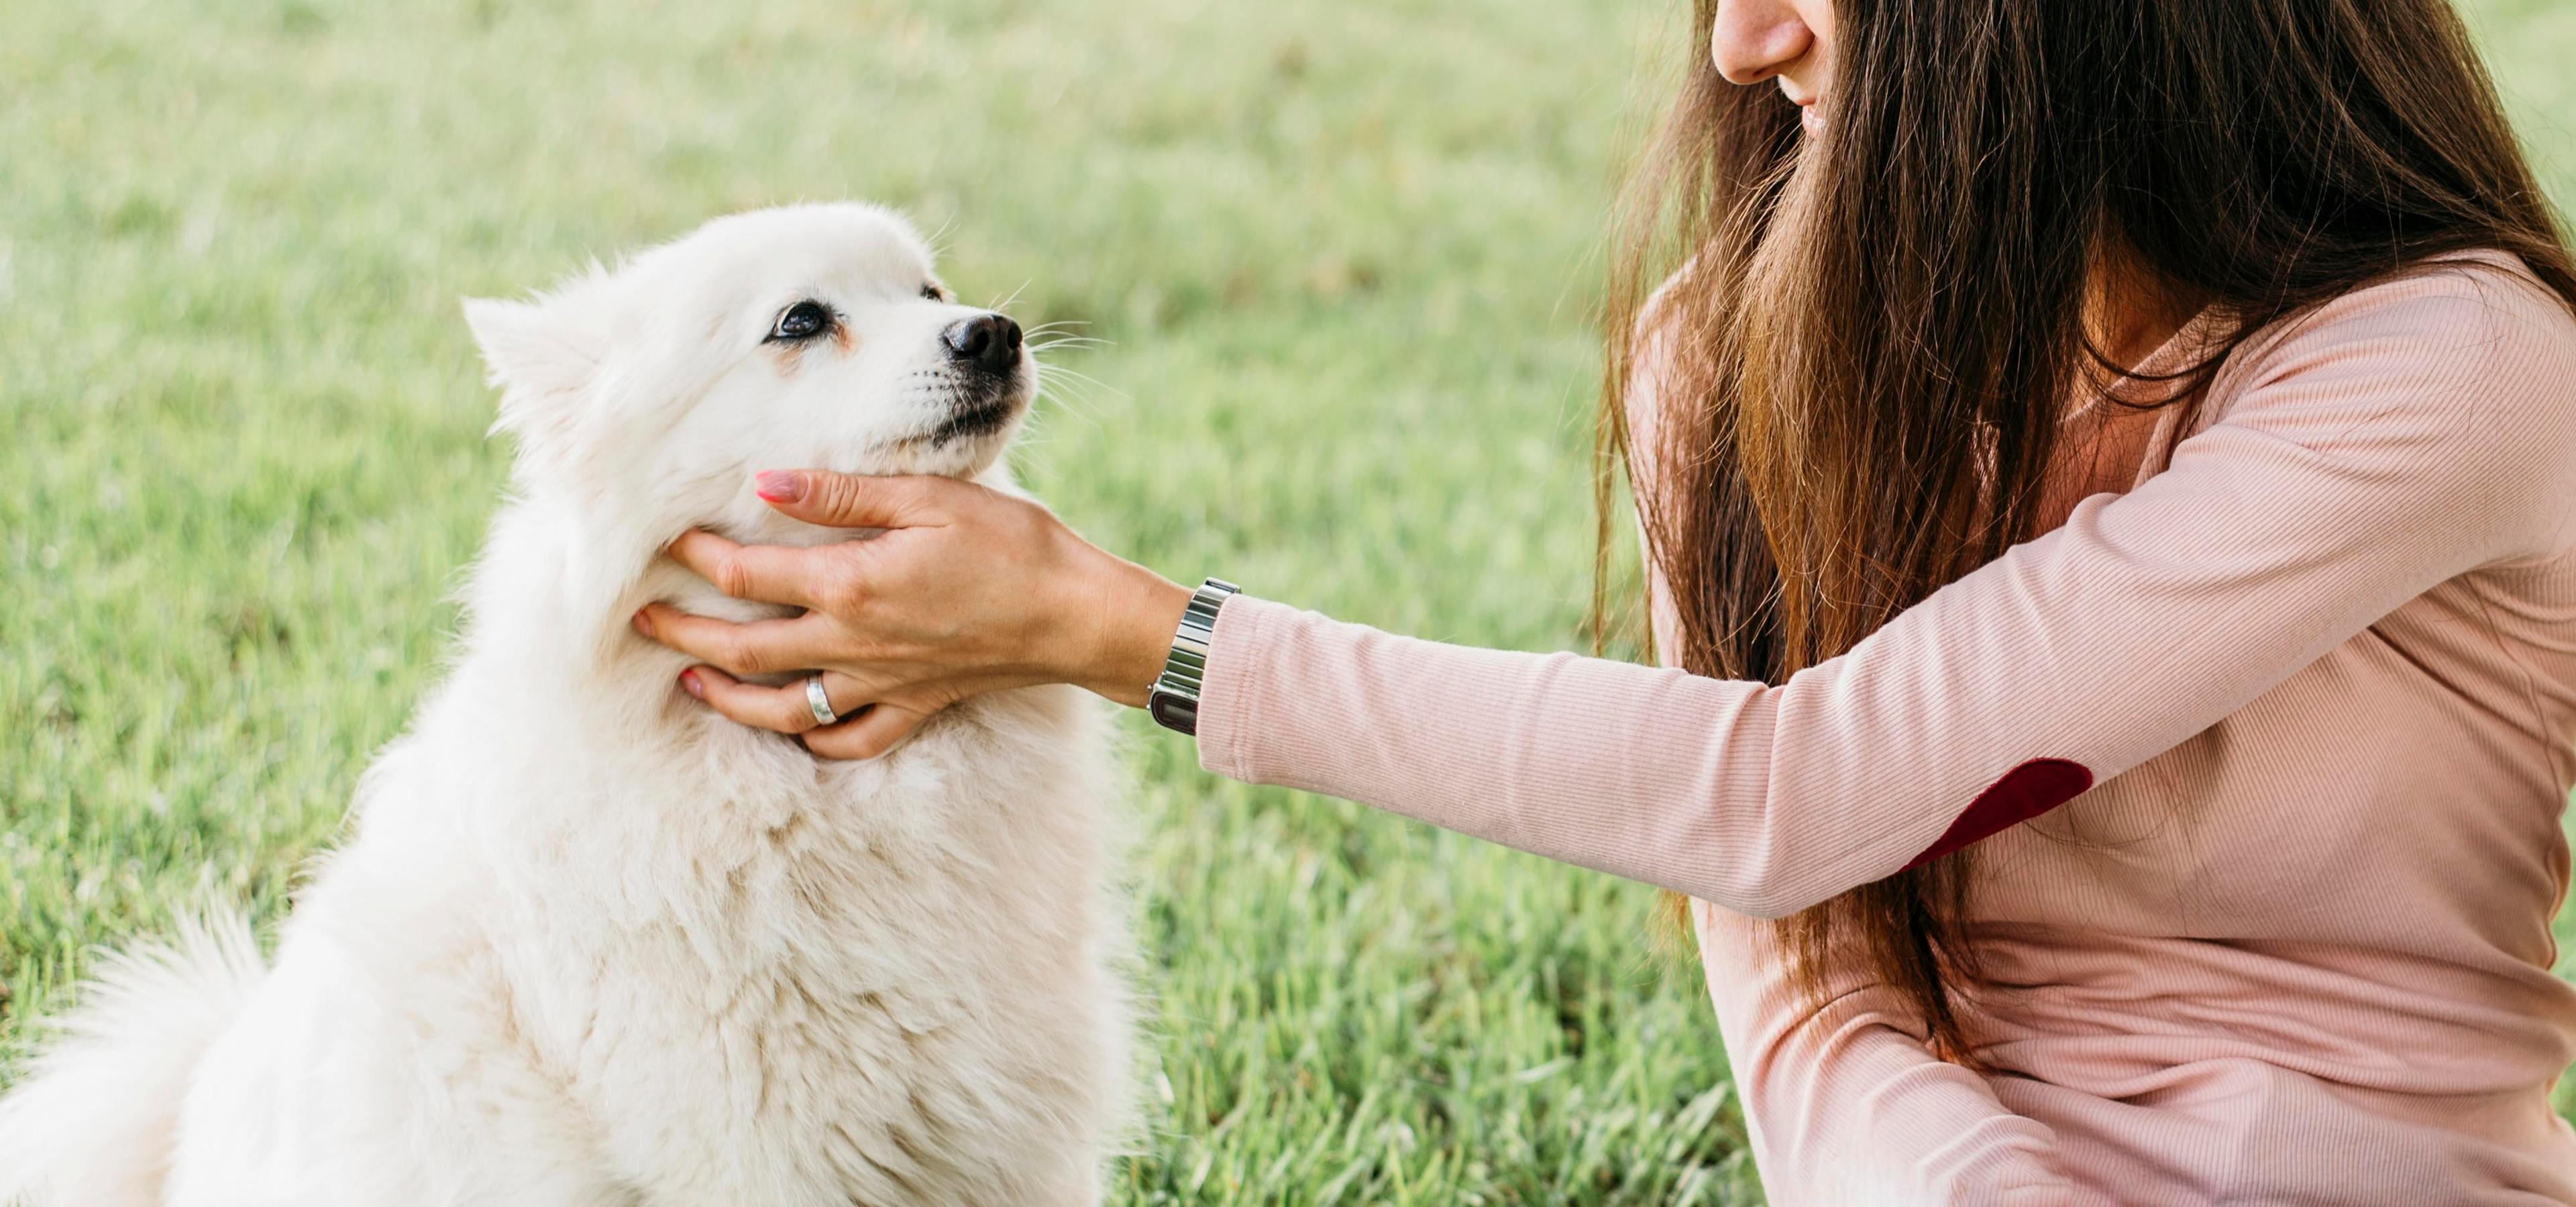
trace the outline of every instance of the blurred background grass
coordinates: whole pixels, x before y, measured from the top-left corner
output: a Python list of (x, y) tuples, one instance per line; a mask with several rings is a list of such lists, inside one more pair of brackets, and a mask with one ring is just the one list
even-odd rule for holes
[[(946, 0), (942, 3), (248, 0), (13, 2), (0, 56), (0, 680), (0, 1043), (13, 1050), (101, 944), (153, 929), (205, 894), (240, 895), (273, 916), (301, 860), (332, 837), (355, 777), (437, 672), (458, 573), (477, 545), (505, 464), (455, 299), (513, 292), (731, 209), (802, 198), (877, 198), (946, 231), (948, 279), (1033, 321), (1080, 320), (1112, 346), (1068, 362), (1103, 385), (1048, 405), (1021, 458), (1028, 480), (1089, 535), (1183, 580), (1221, 571), (1270, 595), (1422, 636), (1538, 650), (1575, 646), (1590, 557), (1586, 452), (1599, 239), (1613, 178), (1683, 25), (1668, 0)], [(1652, 894), (1330, 802), (1220, 783), (1198, 773), (1185, 743), (1138, 726), (1140, 919), (1156, 1030), (1152, 1133), (1118, 1178), (1129, 1203), (1739, 1203), (1758, 1199), (1716, 1035), (1692, 978), (1645, 939)], [(2470, 12), (2557, 196), (2576, 199), (2576, 10), (2564, 0), (2478, 0)]]

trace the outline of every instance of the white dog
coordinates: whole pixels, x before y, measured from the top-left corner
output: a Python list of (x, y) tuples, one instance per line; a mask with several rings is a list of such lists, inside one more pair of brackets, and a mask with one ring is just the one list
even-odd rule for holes
[(0, 1108), (0, 1197), (50, 1207), (322, 1207), (1091, 1203), (1128, 1108), (1120, 913), (1106, 877), (1113, 772), (1103, 708), (1071, 687), (1005, 692), (957, 706), (872, 763), (819, 763), (792, 740), (725, 722), (675, 690), (685, 658), (635, 636), (628, 617), (648, 600), (741, 619), (777, 611), (727, 600), (656, 553), (692, 525), (762, 542), (813, 544), (850, 536), (782, 520), (752, 494), (752, 474), (771, 466), (959, 475), (1006, 487), (998, 460), (1033, 395), (1034, 362), (1008, 319), (949, 303), (921, 239), (897, 217), (869, 206), (823, 205), (744, 213), (527, 302), (466, 304), (518, 447), (514, 489), (470, 583), (468, 627), (452, 675), (360, 785), (350, 841), (325, 861), (284, 925), (272, 968), (236, 920), (190, 928), (174, 947), (117, 958)]

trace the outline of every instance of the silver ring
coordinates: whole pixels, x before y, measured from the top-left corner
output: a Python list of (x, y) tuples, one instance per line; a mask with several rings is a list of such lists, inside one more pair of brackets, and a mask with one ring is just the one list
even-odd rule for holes
[(806, 696), (813, 718), (819, 726), (830, 726), (836, 724), (840, 719), (830, 703), (824, 685), (822, 675), (818, 674), (806, 680)]

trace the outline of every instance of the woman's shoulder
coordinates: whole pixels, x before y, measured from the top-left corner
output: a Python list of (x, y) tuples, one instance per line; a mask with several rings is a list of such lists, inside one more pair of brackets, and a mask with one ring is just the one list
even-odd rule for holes
[(2576, 305), (2549, 287), (2518, 257), (2500, 250), (2478, 250), (2429, 258), (2251, 335), (2219, 376), (2213, 399), (2222, 402), (2283, 380), (2329, 374), (2362, 385), (2373, 378), (2473, 387), (2472, 398), (2493, 395), (2493, 401), (2567, 403), (2576, 381)]
[(2223, 425), (2273, 449), (2357, 478), (2406, 483), (2409, 492), (2453, 500), (2455, 520), (2464, 527), (2488, 522), (2506, 534), (2498, 546), (2507, 561), (2558, 556), (2576, 533), (2576, 310), (2516, 257), (2482, 250), (2428, 260), (2252, 335), (2229, 358), (2213, 381), (2197, 432)]

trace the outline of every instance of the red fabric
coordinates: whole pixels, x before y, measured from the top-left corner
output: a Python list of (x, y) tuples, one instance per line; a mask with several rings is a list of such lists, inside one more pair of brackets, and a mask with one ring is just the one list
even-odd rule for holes
[(2066, 759), (2042, 758), (2021, 763), (1983, 791), (1933, 845), (1905, 866), (1908, 871), (2056, 808), (2088, 790), (2094, 781), (2091, 771), (2082, 765)]

